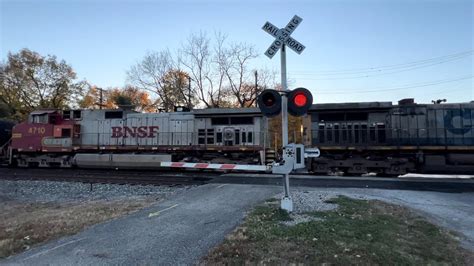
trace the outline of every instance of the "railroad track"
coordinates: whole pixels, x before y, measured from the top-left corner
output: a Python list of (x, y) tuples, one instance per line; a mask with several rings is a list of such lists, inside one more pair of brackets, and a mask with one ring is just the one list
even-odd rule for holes
[[(209, 183), (239, 184), (281, 185), (281, 176), (268, 174), (246, 173), (229, 173), (205, 171), (186, 171), (178, 172), (174, 169), (166, 170), (129, 170), (83, 169), (44, 169), (0, 168), (0, 179), (13, 180), (42, 180), (55, 181), (78, 182), (94, 184), (107, 184), (156, 185), (174, 186), (187, 185), (201, 185)], [(364, 177), (309, 176), (296, 174), (291, 176), (290, 181), (292, 185), (314, 187), (339, 187), (370, 188), (437, 191), (442, 192), (474, 192), (474, 180), (469, 179), (465, 180), (418, 178), (411, 179), (389, 178)]]
[(168, 171), (142, 171), (120, 170), (79, 169), (30, 169), (8, 168), (0, 168), (0, 179), (11, 180), (37, 180), (60, 181), (75, 182), (92, 183), (128, 184), (137, 185), (165, 185), (169, 186), (186, 185), (201, 185), (206, 183), (219, 174), (215, 173), (205, 172), (191, 172), (179, 173)]

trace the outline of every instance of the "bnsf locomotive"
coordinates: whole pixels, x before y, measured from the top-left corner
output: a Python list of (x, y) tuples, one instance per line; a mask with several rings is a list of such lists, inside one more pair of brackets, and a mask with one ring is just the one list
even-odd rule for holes
[(77, 167), (152, 168), (158, 166), (161, 161), (205, 161), (227, 163), (233, 162), (258, 163), (260, 156), (265, 148), (263, 132), (266, 127), (266, 121), (255, 107), (247, 109), (209, 109), (190, 112), (156, 113), (140, 113), (124, 110), (71, 110), (60, 112), (56, 110), (41, 110), (30, 113), (28, 121), (16, 125), (13, 130), (10, 151), (10, 163), (22, 167), (38, 166), (43, 167), (57, 166), (62, 167)]
[[(38, 166), (128, 168), (153, 168), (163, 161), (171, 161), (262, 164), (270, 162), (274, 157), (274, 136), (280, 136), (278, 132), (270, 132), (268, 119), (262, 115), (258, 108), (244, 108), (238, 109), (222, 108), (166, 113), (140, 113), (124, 110), (72, 110), (68, 111), (42, 110), (31, 113), (27, 121), (13, 127), (11, 144), (8, 148), (8, 159), (10, 164), (25, 167)], [(321, 174), (332, 172), (342, 172), (355, 175), (373, 172), (383, 175), (397, 175), (409, 172), (429, 172), (474, 174), (474, 102), (453, 104), (415, 104), (411, 98), (394, 105), (390, 102), (345, 103), (331, 104), (314, 104), (303, 119), (303, 124), (298, 133), (306, 146), (316, 147), (321, 150), (321, 157), (308, 159), (307, 166), (310, 172)], [(297, 134), (290, 134), (290, 140)]]

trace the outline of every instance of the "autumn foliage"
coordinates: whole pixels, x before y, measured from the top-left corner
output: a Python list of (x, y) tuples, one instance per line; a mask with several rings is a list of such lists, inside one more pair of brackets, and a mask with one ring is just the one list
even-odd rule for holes
[(156, 104), (151, 100), (149, 95), (147, 92), (131, 86), (127, 86), (123, 89), (119, 88), (110, 88), (102, 91), (102, 103), (100, 100), (100, 89), (95, 86), (91, 86), (89, 90), (80, 103), (79, 103), (81, 108), (98, 109), (101, 107), (105, 109), (114, 109), (118, 108), (127, 109), (132, 109), (141, 112), (157, 112)]
[[(289, 115), (288, 118), (288, 143), (303, 143), (304, 131), (303, 122), (306, 117), (297, 117)], [(282, 119), (281, 114), (269, 119), (269, 128), (268, 132), (270, 141), (270, 147), (278, 149), (282, 146)]]
[(64, 60), (58, 60), (54, 55), (43, 56), (35, 52), (28, 49), (23, 49), (17, 53), (9, 53), (6, 63), (0, 62), (0, 104), (2, 111), (0, 116), (20, 120), (24, 119), (28, 113), (35, 109), (42, 108), (69, 108), (74, 106), (82, 94), (83, 88), (86, 82), (80, 81), (76, 81), (77, 77), (71, 66), (67, 64)]

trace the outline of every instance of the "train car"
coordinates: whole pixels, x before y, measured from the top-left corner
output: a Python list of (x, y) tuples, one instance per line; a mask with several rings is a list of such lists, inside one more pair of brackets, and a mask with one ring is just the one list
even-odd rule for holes
[(236, 163), (260, 163), (265, 150), (267, 121), (257, 108), (235, 109), (206, 109), (187, 112), (159, 113), (138, 113), (133, 111), (116, 109), (112, 110), (40, 110), (30, 113), (28, 120), (15, 126), (11, 148), (12, 152), (12, 161), (21, 167), (37, 166), (44, 167), (58, 166), (63, 167), (94, 167), (133, 168), (138, 167), (152, 168), (162, 161), (178, 161)]
[(394, 105), (390, 102), (348, 103), (334, 104), (317, 104), (312, 106), (306, 126), (310, 132), (310, 142), (306, 145), (320, 148), (322, 157), (309, 160), (309, 170), (315, 173), (324, 174), (331, 172), (343, 172), (349, 174), (361, 174), (373, 172), (385, 175), (400, 175), (408, 172), (431, 173), (474, 173), (474, 102), (453, 104), (417, 104), (411, 99), (400, 100), (398, 105)]

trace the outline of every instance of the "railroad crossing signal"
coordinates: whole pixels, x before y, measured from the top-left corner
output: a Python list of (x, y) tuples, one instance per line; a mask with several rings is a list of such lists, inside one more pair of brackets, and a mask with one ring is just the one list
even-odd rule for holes
[[(287, 102), (288, 113), (294, 116), (301, 116), (307, 113), (308, 109), (311, 107), (313, 98), (311, 92), (305, 88), (297, 88), (297, 89), (287, 92), (288, 104)], [(282, 102), (282, 97), (279, 92), (275, 90), (267, 89), (260, 94), (257, 99), (257, 103), (259, 107), (263, 114), (267, 117), (272, 117), (277, 115), (281, 112), (282, 108), (281, 104)]]
[[(299, 16), (295, 15), (290, 21), (285, 28), (279, 29), (269, 22), (265, 23), (262, 29), (274, 37), (274, 41), (266, 51), (265, 55), (271, 59), (281, 49), (281, 74), (282, 96), (278, 91), (266, 90), (259, 95), (258, 104), (263, 113), (267, 116), (274, 116), (282, 111), (282, 144), (284, 152), (292, 153), (293, 147), (288, 145), (288, 113), (295, 115), (300, 115), (304, 114), (312, 103), (312, 97), (308, 90), (300, 88), (290, 92), (287, 88), (286, 65), (286, 52), (285, 46), (289, 47), (299, 54), (305, 49), (305, 46), (289, 36), (303, 20)], [(295, 168), (293, 163), (286, 166), (284, 162), (281, 166), (272, 168), (274, 173), (283, 174), (284, 180), (284, 190), (285, 194), (281, 201), (281, 208), (291, 212), (293, 209), (293, 203), (289, 193), (289, 173)]]

